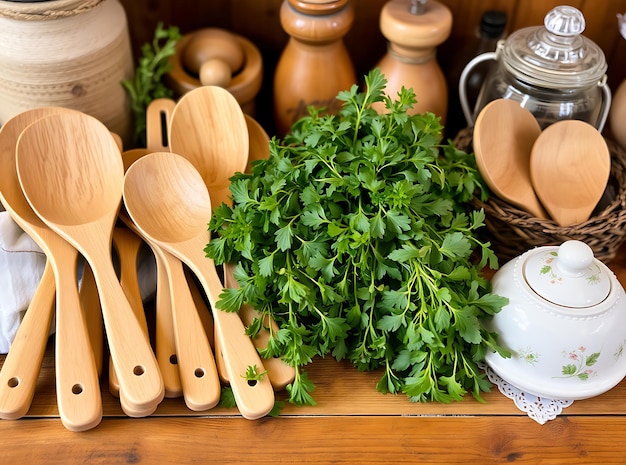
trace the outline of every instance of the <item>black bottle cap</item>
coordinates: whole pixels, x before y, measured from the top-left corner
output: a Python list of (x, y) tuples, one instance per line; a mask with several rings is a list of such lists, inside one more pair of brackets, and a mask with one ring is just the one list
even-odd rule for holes
[(480, 28), (481, 32), (489, 37), (494, 38), (500, 37), (503, 33), (507, 22), (507, 17), (505, 12), (497, 10), (486, 10), (481, 17)]

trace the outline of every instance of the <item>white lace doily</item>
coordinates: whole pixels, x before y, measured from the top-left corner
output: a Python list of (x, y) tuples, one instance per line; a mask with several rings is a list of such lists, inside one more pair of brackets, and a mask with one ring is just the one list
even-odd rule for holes
[(498, 387), (499, 391), (507, 397), (512, 399), (517, 408), (525, 413), (532, 419), (540, 424), (544, 424), (548, 421), (554, 419), (561, 414), (563, 409), (573, 404), (573, 400), (566, 400), (548, 399), (539, 397), (523, 392), (500, 377), (487, 365), (481, 364), (481, 368), (485, 371), (490, 381)]

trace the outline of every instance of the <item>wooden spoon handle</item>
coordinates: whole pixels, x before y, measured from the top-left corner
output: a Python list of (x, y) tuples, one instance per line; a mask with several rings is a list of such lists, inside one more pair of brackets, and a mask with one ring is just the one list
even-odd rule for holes
[(0, 372), (0, 418), (9, 420), (18, 419), (25, 415), (29, 409), (33, 398), (50, 330), (54, 310), (55, 292), (55, 279), (51, 263), (47, 261), (39, 284), (21, 323)]
[(165, 396), (169, 398), (181, 397), (183, 393), (178, 364), (174, 326), (172, 310), (172, 301), (169, 289), (169, 279), (162, 259), (154, 249), (157, 269), (156, 312), (156, 328), (155, 343), (156, 357), (163, 377), (165, 388)]
[(213, 349), (214, 356), (219, 376), (223, 384), (228, 384), (228, 379), (221, 351), (217, 349), (217, 337), (214, 326), (211, 311), (206, 302), (203, 293), (196, 284), (195, 275), (187, 269), (185, 269), (185, 276), (197, 311), (210, 344)]
[(141, 325), (134, 316), (134, 312), (119, 282), (112, 264), (109, 251), (94, 247), (88, 258), (92, 267), (99, 291), (103, 312), (103, 318), (112, 359), (119, 381), (120, 389), (124, 394), (128, 406), (136, 411), (143, 412), (160, 403), (164, 396), (164, 385), (155, 356), (146, 338)]
[(208, 410), (216, 406), (220, 399), (220, 383), (214, 356), (201, 320), (195, 306), (191, 292), (188, 286), (181, 261), (162, 249), (159, 253), (166, 269), (169, 280), (169, 288), (172, 301), (171, 305), (175, 332), (177, 357), (185, 402), (189, 409), (196, 411)]
[[(113, 245), (117, 253), (120, 266), (120, 283), (146, 338), (149, 342), (148, 326), (145, 315), (137, 271), (137, 265), (138, 257), (143, 241), (134, 233), (128, 229), (123, 227), (115, 227), (113, 234)], [(119, 396), (119, 381), (113, 362), (109, 363), (109, 391), (115, 396)]]
[[(268, 375), (274, 389), (279, 390), (283, 389), (295, 379), (295, 368), (287, 364), (279, 357), (273, 358), (263, 358), (263, 364), (268, 371)], [(265, 315), (262, 327), (256, 337), (252, 338), (253, 343), (257, 349), (266, 349), (271, 334), (276, 334), (279, 330), (278, 325), (270, 315)], [(243, 304), (239, 311), (239, 315), (244, 325), (248, 326), (256, 319), (261, 318), (261, 314), (249, 304)], [(238, 288), (239, 286), (234, 276), (235, 265), (226, 263), (223, 265), (224, 271), (224, 281), (225, 287)]]
[(120, 283), (124, 291), (136, 317), (147, 340), (149, 339), (148, 329), (139, 282), (137, 267), (139, 254), (144, 241), (133, 232), (126, 228), (122, 227), (115, 227), (112, 238), (113, 244), (117, 252), (120, 266)]
[(83, 431), (93, 428), (99, 424), (102, 418), (102, 404), (98, 373), (92, 349), (84, 313), (81, 307), (76, 277), (76, 267), (78, 254), (74, 248), (68, 244), (63, 247), (60, 242), (54, 245), (54, 251), (50, 259), (56, 278), (56, 310), (55, 361), (56, 386), (59, 415), (64, 426), (71, 431)]
[(264, 376), (255, 382), (249, 382), (246, 377), (248, 367), (256, 367), (258, 373), (264, 372), (265, 368), (255, 347), (250, 339), (245, 333), (245, 328), (238, 314), (219, 310), (216, 305), (223, 287), (218, 275), (213, 261), (202, 254), (198, 255), (187, 254), (189, 267), (196, 273), (209, 300), (211, 306), (216, 333), (219, 338), (219, 345), (221, 349), (229, 381), (240, 413), (247, 419), (255, 419), (265, 416), (272, 410), (275, 400), (273, 388), (268, 376)]
[(97, 370), (100, 376), (102, 373), (103, 366), (104, 342), (104, 336), (103, 325), (100, 301), (93, 273), (88, 263), (85, 263), (79, 293), (81, 306), (85, 315), (88, 330)]
[[(151, 243), (147, 242), (152, 251), (155, 258), (157, 273), (155, 334), (155, 350), (156, 358), (164, 383), (165, 397), (173, 398), (182, 397), (182, 387), (178, 369), (171, 303), (169, 288), (169, 280), (162, 260), (159, 253)], [(122, 206), (119, 216), (123, 223), (137, 235), (143, 236)]]

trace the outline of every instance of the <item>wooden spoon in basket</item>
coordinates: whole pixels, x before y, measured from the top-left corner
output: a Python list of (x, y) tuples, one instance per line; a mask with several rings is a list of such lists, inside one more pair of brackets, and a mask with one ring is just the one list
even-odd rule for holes
[(491, 102), (482, 109), (476, 120), (473, 136), (473, 145), (478, 168), (489, 188), (500, 198), (530, 213), (536, 217), (544, 219), (549, 217), (535, 193), (530, 177), (530, 154), (534, 143), (541, 133), (541, 129), (534, 116), (527, 109), (520, 107), (518, 102), (507, 99), (498, 99)]

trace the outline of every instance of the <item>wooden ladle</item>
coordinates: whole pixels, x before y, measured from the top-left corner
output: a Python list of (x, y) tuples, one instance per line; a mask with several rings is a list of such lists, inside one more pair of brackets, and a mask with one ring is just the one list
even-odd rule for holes
[(604, 138), (596, 128), (586, 122), (575, 120), (564, 120), (552, 124), (543, 130), (533, 146), (530, 162), (530, 174), (535, 191), (555, 222), (561, 226), (567, 226), (580, 223), (588, 219), (602, 196), (609, 178), (611, 165), (610, 152)]
[(204, 249), (210, 239), (206, 229), (211, 217), (211, 200), (203, 179), (191, 163), (179, 155), (164, 152), (146, 155), (134, 163), (128, 170), (125, 176), (123, 190), (126, 209), (143, 236), (186, 263), (198, 278), (210, 302), (216, 333), (221, 341), (220, 345), (229, 380), (240, 412), (245, 418), (254, 419), (267, 415), (272, 409), (274, 402), (273, 388), (267, 375), (254, 382), (245, 378), (248, 369), (255, 367), (260, 374), (264, 370), (262, 362), (237, 313), (223, 312), (216, 305), (223, 288), (212, 260), (205, 256)]
[[(59, 414), (65, 428), (74, 431), (82, 431), (98, 426), (102, 417), (102, 410), (98, 374), (83, 312), (80, 303), (76, 278), (77, 250), (41, 221), (29, 204), (21, 189), (16, 164), (16, 152), (20, 151), (20, 134), (41, 118), (50, 115), (70, 115), (78, 113), (60, 108), (42, 108), (21, 113), (6, 122), (0, 131), (0, 156), (3, 168), (0, 177), (0, 190), (2, 194), (2, 202), (13, 219), (43, 249), (54, 272), (56, 291), (56, 305), (55, 376)], [(38, 296), (33, 312), (22, 326), (8, 357), (12, 360), (2, 371), (0, 391), (3, 403), (13, 403), (15, 409), (8, 415), (19, 418), (27, 410), (33, 395), (52, 316), (50, 302), (46, 302), (46, 297)], [(50, 284), (42, 280), (43, 289), (49, 288)], [(46, 290), (45, 296), (55, 295)], [(43, 279), (47, 280), (50, 275), (45, 273)]]
[(549, 218), (534, 191), (530, 176), (530, 157), (532, 146), (541, 133), (541, 129), (533, 114), (512, 99), (497, 99), (486, 105), (477, 116), (473, 134), (473, 146), (478, 168), (489, 188), (500, 198), (532, 214), (537, 218)]
[(101, 298), (103, 318), (110, 350), (119, 380), (121, 394), (125, 395), (124, 404), (136, 412), (146, 412), (158, 405), (164, 396), (164, 387), (154, 355), (147, 341), (116, 276), (111, 257), (111, 236), (121, 202), (123, 176), (124, 172), (120, 152), (108, 130), (101, 122), (83, 113), (74, 112), (70, 114), (52, 115), (32, 123), (21, 135), (17, 150), (17, 170), (24, 193), (33, 209), (41, 219), (80, 251), (91, 266)]
[(184, 157), (192, 163), (204, 180), (211, 196), (212, 207), (216, 208), (223, 202), (229, 203), (229, 180), (235, 172), (244, 172), (248, 161), (249, 143), (248, 132), (244, 115), (236, 99), (225, 89), (215, 86), (204, 86), (193, 90), (184, 95), (177, 103), (171, 117), (169, 132), (170, 151)]

